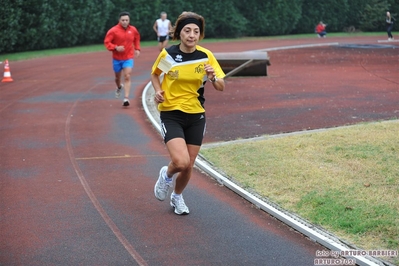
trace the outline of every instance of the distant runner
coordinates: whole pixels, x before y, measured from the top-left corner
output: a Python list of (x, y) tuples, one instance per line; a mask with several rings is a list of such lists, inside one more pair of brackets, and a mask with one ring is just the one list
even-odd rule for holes
[[(135, 27), (130, 25), (130, 14), (125, 11), (119, 14), (119, 23), (108, 31), (105, 37), (104, 43), (106, 48), (110, 51), (112, 51), (113, 65), (113, 69), (115, 73), (115, 82), (117, 87), (115, 93), (115, 97), (119, 99), (123, 87), (124, 89), (124, 95), (123, 106), (130, 106), (129, 97), (131, 82), (131, 74), (134, 63), (134, 55), (139, 56), (140, 54), (140, 35), (138, 31)], [(122, 73), (123, 71), (124, 85), (121, 80)]]

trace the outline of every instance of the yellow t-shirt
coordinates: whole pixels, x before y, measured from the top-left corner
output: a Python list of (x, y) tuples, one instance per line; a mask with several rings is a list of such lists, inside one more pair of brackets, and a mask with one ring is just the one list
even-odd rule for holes
[(205, 101), (204, 94), (204, 85), (207, 80), (207, 76), (204, 70), (204, 64), (209, 64), (213, 67), (217, 78), (224, 78), (225, 74), (213, 54), (207, 49), (197, 45), (195, 52), (187, 54), (180, 51), (178, 45), (174, 45), (162, 50), (152, 68), (152, 74), (160, 75), (164, 73), (162, 82), (161, 83), (165, 101), (158, 105), (158, 110), (163, 111), (179, 110), (183, 112), (192, 114), (206, 112), (203, 105)]

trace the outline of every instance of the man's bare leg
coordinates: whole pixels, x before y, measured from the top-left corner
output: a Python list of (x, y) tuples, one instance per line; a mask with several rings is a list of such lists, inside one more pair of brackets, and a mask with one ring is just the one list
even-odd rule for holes
[(124, 84), (124, 88), (125, 98), (128, 99), (130, 94), (131, 80), (131, 76), (132, 68), (124, 68), (123, 70)]

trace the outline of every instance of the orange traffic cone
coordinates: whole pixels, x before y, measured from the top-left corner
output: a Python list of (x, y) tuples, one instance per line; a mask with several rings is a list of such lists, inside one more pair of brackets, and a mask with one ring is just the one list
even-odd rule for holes
[(11, 77), (10, 69), (9, 66), (7, 58), (5, 62), (4, 72), (4, 76), (2, 80), (2, 82), (11, 82), (14, 80)]

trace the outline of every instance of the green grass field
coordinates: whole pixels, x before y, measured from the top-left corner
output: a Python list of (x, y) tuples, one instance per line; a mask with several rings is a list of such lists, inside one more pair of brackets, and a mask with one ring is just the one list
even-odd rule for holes
[[(97, 45), (77, 46), (79, 47), (62, 48), (45, 50), (33, 51), (22, 52), (18, 53), (0, 54), (0, 61), (3, 61), (7, 59), (10, 61), (14, 61), (25, 60), (49, 56), (69, 54), (82, 53), (104, 51), (105, 49), (104, 44), (95, 44)], [(309, 38), (314, 38), (316, 34), (299, 34), (297, 35), (286, 35), (282, 36), (262, 37), (252, 37), (236, 39), (205, 39), (200, 43), (224, 42), (229, 41), (249, 39), (286, 39)], [(379, 32), (375, 33), (331, 33), (327, 36), (336, 37), (347, 37), (360, 36), (380, 36), (380, 35), (385, 37), (386, 33), (384, 32)], [(158, 42), (154, 41), (147, 41), (145, 42), (141, 42), (141, 46), (144, 47), (156, 46)], [(393, 36), (398, 35), (394, 31)]]
[(276, 138), (268, 137), (261, 141), (236, 143), (209, 148), (202, 148), (201, 153), (206, 159), (229, 176), (234, 181), (244, 187), (315, 224), (324, 228), (350, 243), (366, 250), (399, 250), (399, 143), (397, 135), (399, 131), (399, 120), (391, 121), (362, 124), (314, 133), (307, 133)]

